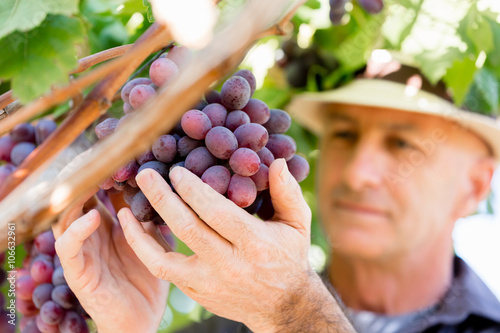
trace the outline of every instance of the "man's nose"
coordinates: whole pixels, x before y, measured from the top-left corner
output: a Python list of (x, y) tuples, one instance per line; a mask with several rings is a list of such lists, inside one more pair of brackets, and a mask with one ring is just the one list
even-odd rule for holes
[(383, 181), (385, 169), (384, 154), (380, 146), (376, 143), (368, 139), (358, 142), (358, 144), (353, 150), (344, 171), (344, 182), (354, 191), (360, 191), (369, 188), (375, 188), (381, 185)]

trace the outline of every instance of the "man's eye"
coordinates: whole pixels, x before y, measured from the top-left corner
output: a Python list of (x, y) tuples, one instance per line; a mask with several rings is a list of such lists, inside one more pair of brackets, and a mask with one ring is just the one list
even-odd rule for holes
[(355, 132), (349, 131), (339, 131), (333, 133), (332, 137), (336, 139), (352, 140), (356, 140), (357, 139), (357, 135)]
[(411, 144), (407, 141), (403, 139), (399, 138), (391, 138), (390, 140), (390, 144), (394, 147), (402, 149), (408, 149), (413, 148), (413, 145)]

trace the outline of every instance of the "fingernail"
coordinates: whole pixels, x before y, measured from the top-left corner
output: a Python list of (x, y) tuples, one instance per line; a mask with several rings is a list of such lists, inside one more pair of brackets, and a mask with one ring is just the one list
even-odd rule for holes
[(153, 178), (152, 173), (148, 170), (146, 169), (142, 171), (136, 176), (136, 181), (142, 188), (147, 189), (151, 188), (153, 183)]
[(128, 222), (128, 217), (127, 219), (126, 215), (123, 210), (120, 210), (117, 214), (119, 220), (122, 227), (125, 227)]
[(287, 164), (285, 159), (281, 159), (283, 164), (283, 165), (282, 169), (280, 173), (280, 177), (282, 181), (284, 184), (288, 183), (288, 182), (290, 178), (290, 174), (288, 170)]
[(181, 167), (175, 167), (170, 171), (170, 175), (169, 176), (171, 181), (173, 185), (176, 185), (181, 180), (182, 176), (182, 172)]

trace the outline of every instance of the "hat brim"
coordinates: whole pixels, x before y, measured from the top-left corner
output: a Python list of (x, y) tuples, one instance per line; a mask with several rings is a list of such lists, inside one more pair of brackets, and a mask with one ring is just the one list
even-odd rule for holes
[(458, 123), (465, 128), (474, 132), (488, 144), (489, 144), (498, 165), (500, 161), (500, 122), (490, 117), (462, 110), (446, 100), (427, 92), (399, 83), (378, 79), (357, 79), (342, 87), (331, 91), (314, 93), (306, 93), (296, 96), (286, 108), (293, 118), (305, 127), (319, 135), (324, 132), (328, 113), (332, 108), (332, 104), (356, 105), (410, 112), (435, 116), (439, 116)]

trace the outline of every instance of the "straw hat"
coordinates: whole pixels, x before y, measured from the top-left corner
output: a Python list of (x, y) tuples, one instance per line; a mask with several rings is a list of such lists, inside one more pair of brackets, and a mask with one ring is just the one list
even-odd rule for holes
[(388, 61), (377, 61), (371, 57), (364, 73), (346, 85), (330, 91), (310, 93), (304, 93), (296, 96), (287, 107), (287, 111), (302, 125), (319, 135), (324, 132), (325, 121), (329, 111), (335, 108), (358, 106), (364, 108), (368, 107), (374, 109), (380, 108), (438, 116), (457, 122), (462, 126), (474, 132), (488, 144), (498, 164), (500, 160), (500, 119), (461, 109), (454, 105), (442, 82), (433, 85), (414, 67), (402, 64), (400, 60), (392, 58)]

